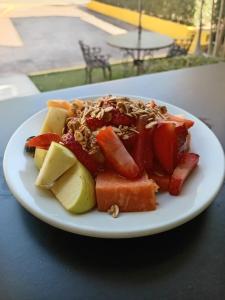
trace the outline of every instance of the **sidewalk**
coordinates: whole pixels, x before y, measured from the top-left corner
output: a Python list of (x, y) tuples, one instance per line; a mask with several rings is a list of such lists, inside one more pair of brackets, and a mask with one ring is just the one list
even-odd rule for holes
[[(83, 21), (88, 23), (110, 34), (114, 35), (126, 33), (126, 30), (114, 25), (107, 22), (93, 15), (86, 11), (81, 10), (76, 6), (70, 4), (72, 3), (83, 4), (89, 1), (73, 0), (75, 1), (44, 1), (38, 2), (34, 1), (28, 4), (24, 3), (3, 5), (5, 4), (1, 3), (0, 6), (0, 46), (23, 47), (23, 42), (21, 37), (14, 26), (11, 19), (14, 18), (41, 17), (59, 16), (64, 17), (75, 17), (79, 18)], [(50, 5), (51, 2), (54, 5)]]
[(23, 43), (21, 38), (14, 26), (9, 18), (4, 18), (0, 17), (0, 46), (16, 47), (20, 47), (23, 46)]
[(39, 92), (39, 91), (35, 85), (33, 83), (26, 75), (20, 74), (6, 74), (0, 76), (0, 101), (6, 99), (21, 96), (27, 96), (40, 93)]
[[(30, 95), (39, 92), (38, 90), (26, 75), (19, 72), (27, 73), (60, 67), (75, 66), (76, 63), (80, 64), (83, 60), (77, 43), (79, 39), (87, 37), (87, 42), (95, 46), (94, 42), (100, 46), (105, 39), (107, 34), (112, 35), (125, 33), (126, 30), (102, 19), (86, 10), (80, 9), (89, 1), (85, 0), (72, 0), (66, 1), (44, 0), (35, 1), (29, 0), (18, 1), (16, 0), (1, 0), (0, 5), (0, 100), (20, 96)], [(96, 35), (96, 30), (101, 30), (102, 41)], [(88, 28), (85, 24), (92, 26)], [(72, 44), (73, 36), (74, 33), (74, 41)], [(79, 32), (75, 29), (79, 27)]]

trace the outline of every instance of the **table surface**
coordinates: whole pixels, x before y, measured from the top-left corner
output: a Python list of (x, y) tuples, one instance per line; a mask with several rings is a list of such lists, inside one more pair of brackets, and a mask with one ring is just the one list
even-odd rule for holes
[[(211, 206), (202, 214), (186, 224), (168, 232), (152, 236), (133, 239), (113, 240), (90, 238), (71, 234), (52, 227), (40, 221), (24, 210), (10, 193), (4, 180), (1, 165), (0, 188), (0, 299), (102, 299), (224, 299), (225, 291), (225, 200), (225, 184)], [(175, 104), (198, 116), (206, 118), (225, 147), (225, 140), (224, 130), (225, 126), (225, 64), (220, 64), (193, 68), (142, 76), (46, 93), (29, 97), (17, 98), (0, 102), (0, 124), (1, 128), (0, 162), (2, 163), (3, 154), (7, 142), (18, 125), (34, 113), (45, 107), (46, 100), (52, 98), (63, 98), (70, 99), (90, 95), (109, 94), (121, 94), (138, 95), (156, 98)]]
[(168, 36), (153, 32), (142, 31), (141, 35), (141, 39), (139, 43), (138, 36), (138, 32), (137, 30), (135, 31), (131, 31), (127, 33), (118, 35), (110, 36), (107, 41), (108, 44), (114, 47), (121, 48), (119, 49), (136, 50), (157, 50), (169, 47), (173, 44), (174, 40)]

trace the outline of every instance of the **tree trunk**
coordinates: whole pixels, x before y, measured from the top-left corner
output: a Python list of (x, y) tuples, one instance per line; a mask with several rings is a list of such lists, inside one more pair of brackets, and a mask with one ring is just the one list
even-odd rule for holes
[(223, 49), (222, 53), (222, 57), (225, 58), (225, 39), (224, 37)]
[(196, 55), (200, 55), (202, 54), (201, 43), (202, 28), (202, 24), (203, 8), (205, 0), (201, 0), (200, 14), (199, 21), (199, 27), (197, 40), (195, 52), (194, 54)]
[(212, 0), (211, 18), (210, 25), (210, 33), (209, 38), (208, 51), (208, 55), (211, 55), (213, 50), (213, 31), (214, 23), (213, 25), (214, 17), (215, 1), (216, 0)]
[(222, 51), (222, 46), (225, 34), (225, 17), (222, 21), (220, 35), (219, 34), (219, 38), (218, 41), (219, 39), (218, 45), (219, 43), (218, 53), (219, 53), (221, 49), (221, 53)]
[(213, 51), (213, 56), (217, 56), (219, 50), (221, 38), (221, 30), (222, 20), (224, 8), (225, 0), (221, 0), (220, 7), (219, 16), (217, 26), (216, 36), (215, 43)]

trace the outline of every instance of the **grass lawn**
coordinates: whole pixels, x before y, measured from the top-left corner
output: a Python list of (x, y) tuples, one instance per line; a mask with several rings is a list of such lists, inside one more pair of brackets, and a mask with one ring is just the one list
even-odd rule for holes
[[(86, 84), (85, 79), (85, 74), (84, 69), (73, 69), (75, 70), (53, 72), (44, 74), (36, 75), (30, 75), (29, 77), (41, 92), (83, 85)], [(169, 58), (165, 58), (155, 59), (151, 60), (150, 67), (146, 73), (153, 73), (176, 69), (184, 68), (194, 66), (216, 63), (222, 60), (221, 59), (202, 56), (197, 57), (195, 56), (179, 56), (181, 57)], [(131, 64), (128, 65), (128, 71), (124, 77), (124, 64), (113, 64), (112, 67), (112, 79), (118, 79), (126, 77), (135, 76), (137, 71), (133, 69)], [(104, 81), (103, 75), (101, 69), (94, 69), (92, 78), (93, 82), (100, 82)]]

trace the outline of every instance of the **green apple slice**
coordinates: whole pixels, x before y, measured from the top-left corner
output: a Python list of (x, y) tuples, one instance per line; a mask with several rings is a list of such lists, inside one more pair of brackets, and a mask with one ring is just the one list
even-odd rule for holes
[(84, 213), (90, 210), (94, 207), (96, 203), (95, 196), (95, 185), (94, 180), (88, 170), (79, 162), (78, 162), (65, 173), (56, 181), (51, 190), (55, 196), (66, 210), (77, 214)]
[(62, 145), (58, 143), (54, 142), (52, 142), (47, 153), (35, 183), (36, 185), (37, 186), (45, 188), (50, 188), (57, 179), (70, 168), (75, 164), (77, 160), (73, 153), (68, 149)]
[[(68, 118), (67, 111), (67, 110), (60, 108), (54, 107), (50, 107), (48, 110), (40, 131), (40, 134), (50, 132), (59, 134), (60, 136), (62, 135), (62, 131), (64, 127), (67, 116)], [(41, 168), (48, 150), (36, 148), (35, 152), (34, 159), (35, 166), (39, 169)]]
[(40, 170), (43, 164), (45, 158), (47, 154), (48, 150), (39, 148), (38, 147), (35, 151), (34, 162), (37, 168)]

